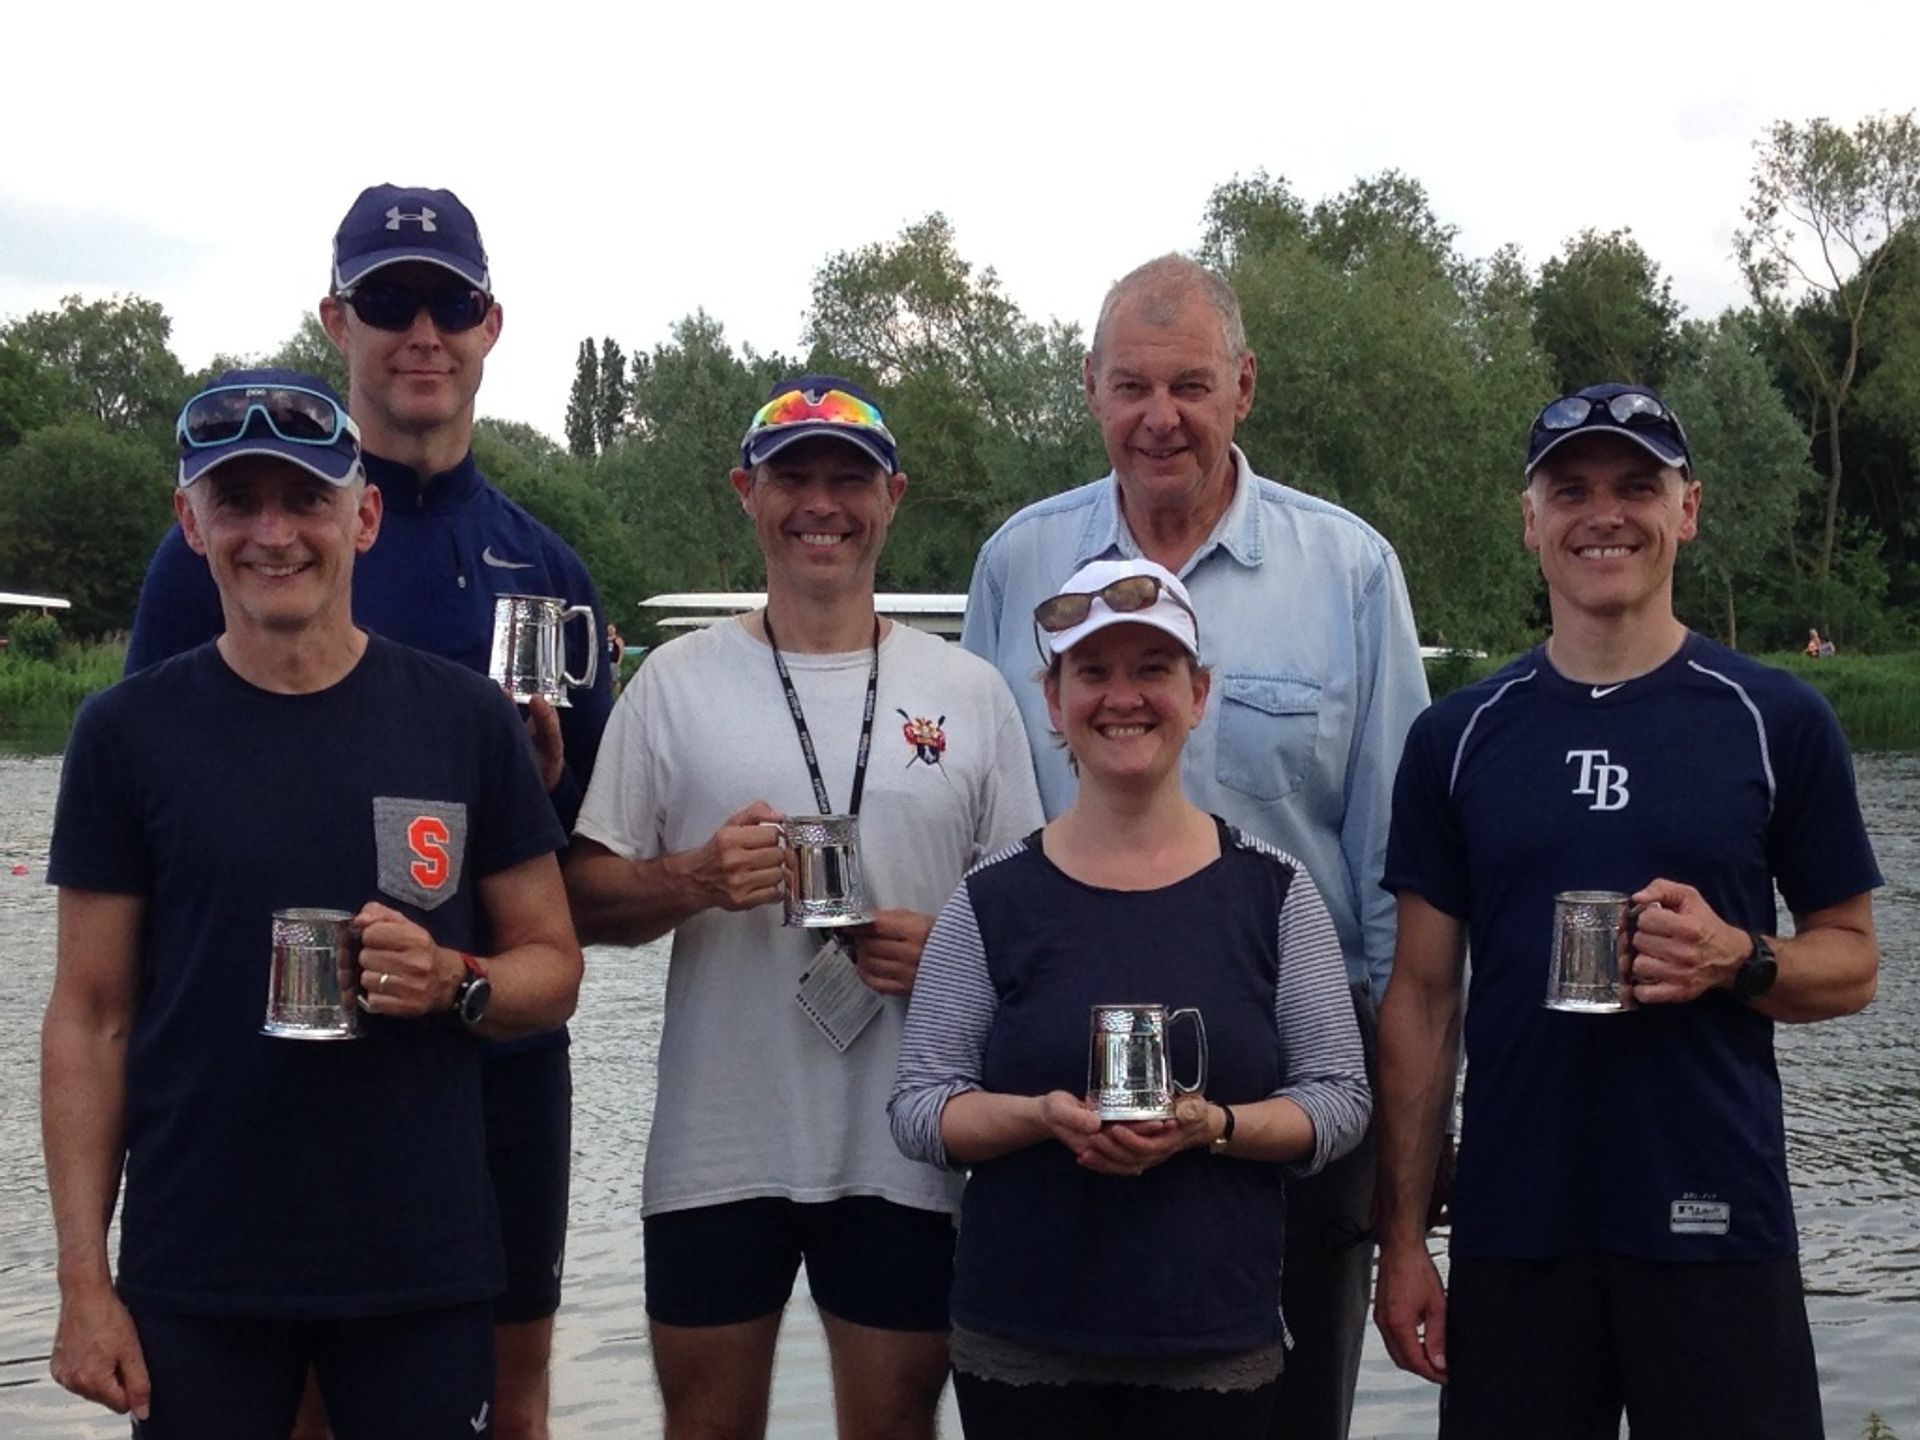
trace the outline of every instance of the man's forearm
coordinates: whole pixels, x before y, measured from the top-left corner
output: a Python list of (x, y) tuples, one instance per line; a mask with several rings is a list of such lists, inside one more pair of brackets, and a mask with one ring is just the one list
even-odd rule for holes
[(641, 945), (661, 936), (711, 904), (684, 865), (685, 856), (673, 855), (644, 860), (630, 859), (578, 840), (562, 868), (576, 928), (582, 942)]
[(118, 1191), (124, 1156), (124, 1109), (127, 1026), (113, 1023), (91, 1024), (66, 1012), (56, 999), (43, 1026), (41, 1093), (43, 1146), (58, 1247), (58, 1280), (64, 1292), (112, 1284), (106, 1234)]
[(1797, 936), (1772, 940), (1778, 965), (1776, 982), (1766, 994), (1753, 1001), (1754, 1007), (1776, 1021), (1791, 1023), (1813, 1022), (1856, 1013), (1872, 1001), (1877, 987), (1878, 954), (1869, 901), (1864, 916), (1850, 917), (1850, 923), (1801, 923)]
[(1446, 1125), (1446, 1108), (1451, 1099), (1457, 1011), (1408, 997), (1396, 1007), (1392, 987), (1380, 1017), (1379, 1089), (1380, 1169), (1376, 1198), (1376, 1229), (1383, 1244), (1424, 1240), (1429, 1197)]
[(491, 957), (486, 964), (491, 995), (483, 1021), (473, 1028), (485, 1038), (501, 1040), (558, 1029), (566, 1023), (576, 1008), (582, 969), (579, 948), (545, 942), (525, 944)]

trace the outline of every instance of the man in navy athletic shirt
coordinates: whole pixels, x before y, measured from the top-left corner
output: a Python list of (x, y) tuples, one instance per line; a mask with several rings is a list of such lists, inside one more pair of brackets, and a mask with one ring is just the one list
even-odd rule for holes
[[(177, 512), (187, 546), (209, 566), (225, 619), (217, 638), (128, 678), (83, 706), (67, 750), (48, 871), (59, 892), (58, 968), (43, 1031), (43, 1121), (49, 1184), (58, 1234), (61, 1308), (51, 1370), (63, 1386), (135, 1418), (141, 1437), (285, 1437), (310, 1366), (339, 1440), (476, 1436), (492, 1424), (492, 1297), (505, 1283), (481, 1113), (480, 1036), (502, 1038), (559, 1027), (574, 1007), (582, 967), (554, 855), (565, 843), (514, 709), (484, 677), (355, 627), (351, 572), (381, 528), (381, 493), (366, 484), (355, 428), (325, 383), (295, 372), (230, 372), (183, 410)], [(262, 1034), (275, 911), (313, 907), (352, 913), (365, 1015), (357, 1038), (322, 1045)], [(125, 1200), (117, 1276), (105, 1243), (124, 1164)]]
[[(1442, 1437), (1616, 1437), (1623, 1408), (1635, 1436), (1807, 1440), (1823, 1425), (1788, 1183), (1773, 1026), (1852, 1014), (1873, 998), (1878, 962), (1870, 892), (1882, 882), (1858, 810), (1848, 747), (1830, 707), (1809, 686), (1690, 632), (1672, 611), (1675, 554), (1696, 534), (1701, 496), (1679, 419), (1645, 387), (1607, 383), (1552, 402), (1533, 424), (1522, 501), (1525, 543), (1539, 555), (1553, 618), (1550, 640), (1487, 680), (1441, 700), (1415, 723), (1398, 776), (1384, 885), (1398, 896), (1397, 958), (1379, 1029), (1383, 1129), (1377, 1322), (1397, 1364), (1442, 1385)], [(1631, 943), (1630, 1008), (1623, 1013), (1570, 1013), (1544, 1007), (1556, 892), (1613, 889), (1642, 907)], [(1423, 1225), (1469, 945), (1473, 959), (1465, 1018), (1467, 1081), (1446, 1290), (1427, 1251)], [(1775, 884), (1794, 917), (1791, 936), (1779, 934)]]
[[(348, 363), (350, 410), (364, 435), (367, 475), (385, 499), (380, 541), (355, 567), (354, 619), (369, 630), (485, 673), (489, 664), (494, 596), (501, 593), (544, 594), (593, 608), (596, 622), (586, 634), (568, 626), (568, 669), (579, 674), (606, 621), (586, 569), (562, 540), (487, 482), (475, 466), (470, 446), (477, 389), (503, 320), (476, 220), (452, 191), (381, 185), (361, 192), (335, 236), (330, 292), (319, 304), (320, 320)], [(490, 1161), (508, 1256), (509, 1286), (496, 1303), (500, 1375), (497, 1427), (504, 1440), (545, 1440), (552, 1327), (560, 1296), (568, 1199), (571, 1084), (564, 1030), (496, 1047), (489, 1052), (485, 1080)], [(208, 639), (220, 629), (220, 606), (206, 568), (176, 529), (161, 543), (143, 586), (128, 652), (128, 673)], [(529, 721), (543, 775), (562, 826), (573, 826), (612, 703), (611, 667), (601, 663), (593, 687), (571, 692), (571, 707), (558, 712), (535, 699)], [(318, 1432), (310, 1414), (302, 1434)]]

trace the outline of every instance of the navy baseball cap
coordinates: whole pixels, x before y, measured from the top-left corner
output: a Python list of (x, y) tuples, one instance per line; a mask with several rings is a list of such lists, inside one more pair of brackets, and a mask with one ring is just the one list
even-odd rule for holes
[(185, 404), (175, 427), (180, 456), (177, 484), (183, 489), (220, 464), (245, 456), (271, 456), (294, 464), (334, 486), (344, 487), (362, 475), (360, 433), (332, 388), (321, 378), (289, 369), (269, 368), (227, 370)]
[(476, 220), (452, 191), (382, 184), (363, 190), (340, 223), (333, 246), (333, 287), (336, 291), (352, 287), (378, 268), (406, 261), (426, 262), (447, 269), (482, 291), (491, 292), (488, 262)]
[(1540, 412), (1531, 427), (1525, 475), (1528, 479), (1555, 448), (1572, 439), (1598, 432), (1618, 435), (1641, 447), (1667, 467), (1686, 470), (1690, 464), (1687, 438), (1678, 416), (1649, 387), (1613, 382), (1591, 386), (1553, 401)]
[(833, 375), (807, 374), (776, 382), (742, 439), (742, 467), (750, 470), (801, 439), (825, 434), (852, 444), (866, 452), (891, 475), (898, 472), (897, 445), (873, 399), (854, 382)]

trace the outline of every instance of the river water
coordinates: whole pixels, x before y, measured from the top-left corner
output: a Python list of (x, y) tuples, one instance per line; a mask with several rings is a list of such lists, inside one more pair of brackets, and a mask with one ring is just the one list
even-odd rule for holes
[[(1920, 754), (1862, 754), (1857, 761), (1864, 810), (1888, 884), (1876, 900), (1883, 964), (1878, 1000), (1860, 1017), (1779, 1031), (1792, 1175), (1829, 1435), (1860, 1436), (1874, 1411), (1906, 1440), (1920, 1437), (1920, 988)], [(664, 944), (629, 950), (592, 948), (573, 1039), (576, 1100), (573, 1196), (566, 1301), (556, 1325), (555, 1436), (656, 1437), (661, 1426), (648, 1358), (641, 1282), (640, 1167), (653, 1084), (666, 956)], [(54, 963), (54, 895), (43, 879), (60, 758), (0, 754), (0, 1436), (7, 1440), (102, 1440), (127, 1434), (126, 1423), (61, 1391), (47, 1375), (47, 1354), (55, 1319), (54, 1250), (37, 1139), (37, 1031)], [(774, 1437), (829, 1437), (833, 1434), (825, 1350), (810, 1305), (796, 1300), (783, 1333), (770, 1430)], [(1352, 1433), (1356, 1440), (1422, 1440), (1435, 1432), (1435, 1390), (1393, 1368), (1370, 1333)], [(949, 1397), (945, 1434), (958, 1435)]]

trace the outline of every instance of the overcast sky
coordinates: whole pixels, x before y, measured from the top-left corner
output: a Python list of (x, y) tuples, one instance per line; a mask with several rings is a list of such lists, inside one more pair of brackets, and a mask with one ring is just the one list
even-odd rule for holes
[(1582, 227), (1631, 227), (1692, 313), (1711, 314), (1742, 297), (1729, 249), (1747, 192), (1754, 142), (1775, 118), (1854, 120), (1920, 105), (1920, 6), (1897, 3), (1505, 5), (1212, 3), (788, 5), (441, 5), (184, 6), (17, 5), (6, 20), (7, 82), (0, 90), (0, 319), (56, 305), (62, 295), (134, 292), (164, 304), (183, 363), (276, 347), (324, 290), (332, 231), (359, 188), (380, 181), (454, 188), (479, 217), (507, 322), (480, 396), (481, 413), (528, 421), (558, 435), (579, 339), (610, 334), (630, 351), (651, 347), (697, 305), (758, 349), (796, 350), (814, 270), (829, 253), (890, 238), (933, 209), (950, 216), (963, 257), (994, 269), (1029, 316), (1090, 323), (1106, 284), (1146, 257), (1196, 245), (1206, 196), (1219, 183), (1264, 167), (1311, 202), (1388, 167), (1418, 178), (1471, 256), (1515, 241), (1535, 266)]

